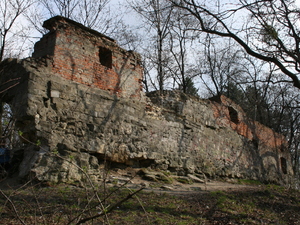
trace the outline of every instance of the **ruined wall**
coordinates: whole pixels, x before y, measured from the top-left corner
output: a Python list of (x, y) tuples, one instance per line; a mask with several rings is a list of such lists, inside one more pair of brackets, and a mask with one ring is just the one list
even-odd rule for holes
[(140, 56), (136, 53), (132, 51), (127, 51), (119, 47), (114, 40), (93, 30), (87, 28), (71, 20), (58, 16), (45, 21), (43, 26), (50, 31), (40, 41), (36, 43), (33, 55), (34, 58), (43, 57), (51, 57), (53, 60), (52, 72), (70, 80), (90, 86), (99, 88), (104, 90), (108, 90), (112, 93), (124, 97), (134, 97), (141, 98), (142, 68), (140, 64)]
[[(193, 98), (178, 92), (150, 93), (145, 98), (140, 91), (139, 80), (142, 76), (128, 64), (124, 65), (125, 83), (131, 87), (121, 85), (117, 93), (106, 86), (98, 85), (97, 80), (92, 80), (93, 74), (90, 66), (81, 69), (85, 72), (80, 74), (80, 69), (87, 53), (79, 57), (76, 49), (72, 51), (75, 66), (60, 65), (62, 60), (69, 64), (68, 53), (63, 54), (58, 46), (68, 43), (67, 50), (72, 44), (65, 40), (68, 36), (60, 39), (65, 41), (59, 44), (58, 38), (63, 32), (57, 34), (57, 27), (37, 43), (35, 57), (22, 60), (5, 60), (0, 65), (1, 100), (10, 104), (16, 120), (16, 126), (22, 133), (24, 156), (18, 175), (22, 177), (32, 173), (38, 180), (58, 182), (84, 182), (85, 178), (84, 172), (89, 173), (94, 181), (101, 180), (103, 161), (109, 161), (114, 166), (149, 167), (162, 169), (181, 175), (192, 173), (204, 173), (212, 178), (218, 176), (256, 179), (281, 183), (287, 183), (293, 174), (289, 154), (285, 147), (285, 139), (259, 123), (248, 120), (240, 107), (225, 97), (213, 100), (208, 100)], [(90, 61), (96, 63), (97, 59), (92, 59), (92, 55), (97, 55), (97, 50), (83, 40), (79, 47), (90, 48)], [(49, 48), (44, 46), (45, 43), (53, 44), (49, 35), (55, 35), (56, 44)], [(111, 72), (95, 73), (104, 79), (109, 79)], [(5, 83), (14, 82), (15, 86), (6, 89)], [(74, 27), (59, 22), (60, 26), (67, 26), (67, 30)], [(127, 54), (123, 49), (113, 55)], [(117, 61), (113, 61), (113, 65), (123, 65)], [(119, 78), (122, 81), (123, 72)], [(68, 74), (75, 75), (70, 78)], [(76, 167), (72, 163), (80, 166)]]

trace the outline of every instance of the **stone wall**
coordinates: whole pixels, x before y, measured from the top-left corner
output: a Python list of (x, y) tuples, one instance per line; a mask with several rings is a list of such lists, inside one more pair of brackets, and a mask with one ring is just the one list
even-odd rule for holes
[[(60, 17), (51, 22), (50, 32), (38, 42), (33, 58), (20, 60), (10, 59), (3, 61), (0, 65), (1, 101), (9, 104), (16, 121), (16, 127), (22, 134), (24, 156), (19, 168), (19, 177), (25, 177), (30, 174), (40, 181), (65, 182), (86, 182), (85, 172), (95, 181), (101, 180), (104, 161), (109, 162), (115, 167), (148, 167), (165, 170), (181, 175), (203, 173), (210, 177), (230, 177), (256, 179), (267, 182), (288, 183), (293, 175), (289, 153), (286, 148), (285, 138), (260, 124), (247, 118), (241, 108), (230, 100), (222, 96), (217, 99), (200, 99), (187, 96), (179, 92), (150, 93), (145, 97), (140, 88), (141, 70), (140, 65), (127, 63), (127, 51), (119, 49), (112, 40), (104, 36), (98, 35), (101, 40), (90, 37), (94, 46), (84, 40), (75, 47), (76, 38), (71, 35), (73, 31), (79, 36), (95, 33)], [(112, 68), (99, 64), (98, 51), (96, 45), (113, 50)], [(118, 89), (112, 89), (108, 79), (116, 77), (110, 73), (118, 74)], [(96, 63), (105, 70), (94, 74), (90, 68)], [(95, 79), (95, 74), (108, 82), (104, 86)], [(63, 48), (72, 49), (72, 57), (66, 52), (62, 51)], [(88, 51), (79, 55), (83, 45)], [(116, 72), (123, 65), (123, 73)], [(86, 67), (83, 62), (91, 63)], [(107, 42), (109, 47), (101, 45)]]

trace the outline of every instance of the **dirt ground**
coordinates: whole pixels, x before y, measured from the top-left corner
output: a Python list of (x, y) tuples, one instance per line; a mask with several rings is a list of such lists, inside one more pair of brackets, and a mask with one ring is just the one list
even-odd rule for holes
[[(152, 181), (141, 175), (136, 175), (135, 171), (121, 170), (111, 171), (101, 186), (100, 199), (107, 199), (103, 202), (108, 208), (123, 199), (127, 200), (117, 207), (109, 215), (110, 224), (114, 225), (151, 224), (184, 224), (188, 225), (197, 224), (225, 224), (300, 224), (299, 212), (300, 208), (300, 192), (275, 185), (251, 184), (239, 184), (236, 180), (230, 179), (225, 181), (215, 180), (200, 180), (191, 184), (182, 183), (172, 178), (172, 182)], [(68, 224), (79, 215), (87, 218), (91, 215), (99, 215), (99, 203), (95, 197), (94, 190), (90, 188), (83, 188), (79, 186), (60, 184), (62, 185), (47, 184), (19, 183), (17, 179), (11, 178), (1, 181), (0, 188), (3, 194), (0, 198), (0, 224), (19, 224), (20, 218), (27, 224)], [(107, 224), (105, 217), (98, 217), (93, 223), (88, 222), (83, 224)], [(139, 195), (127, 199), (128, 194), (138, 190), (142, 187), (145, 189), (137, 194)], [(19, 217), (15, 217), (16, 211), (11, 209), (17, 209)], [(82, 210), (88, 207), (89, 211)], [(10, 197), (5, 199), (5, 195)]]
[[(130, 172), (127, 170), (118, 170), (111, 172), (106, 180), (107, 186), (110, 187), (123, 186), (128, 188), (137, 189), (143, 187), (145, 191), (163, 192), (178, 195), (183, 194), (187, 194), (201, 191), (205, 192), (216, 191), (229, 191), (248, 190), (252, 190), (259, 189), (260, 185), (239, 184), (233, 179), (228, 179), (227, 181), (211, 180), (212, 179), (202, 180), (205, 182), (199, 182), (195, 181), (191, 184), (181, 183), (172, 178), (172, 183), (167, 183), (159, 181), (151, 181), (143, 178), (142, 176), (136, 175), (136, 171), (130, 170)], [(0, 181), (0, 189), (15, 189), (20, 187), (24, 185), (24, 181), (22, 182), (16, 178), (8, 178)], [(47, 186), (47, 182), (45, 185)]]

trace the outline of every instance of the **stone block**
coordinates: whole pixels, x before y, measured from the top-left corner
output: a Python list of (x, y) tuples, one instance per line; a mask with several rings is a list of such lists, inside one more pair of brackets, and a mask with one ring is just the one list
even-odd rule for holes
[(57, 90), (51, 90), (50, 96), (53, 98), (59, 98), (60, 96), (60, 92)]

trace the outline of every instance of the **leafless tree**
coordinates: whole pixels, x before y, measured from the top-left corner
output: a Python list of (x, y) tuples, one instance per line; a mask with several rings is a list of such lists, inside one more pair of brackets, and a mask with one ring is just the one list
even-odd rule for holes
[[(161, 92), (164, 88), (164, 84), (169, 75), (166, 72), (167, 64), (169, 61), (169, 53), (166, 47), (166, 41), (169, 34), (169, 27), (173, 9), (167, 1), (163, 0), (152, 0), (147, 2), (136, 0), (128, 2), (132, 8), (140, 15), (143, 20), (144, 26), (147, 26), (148, 30), (148, 35), (151, 35), (152, 48), (154, 51), (148, 58), (154, 66), (157, 74), (156, 78), (158, 82), (158, 88)], [(143, 55), (146, 56), (146, 54)]]
[[(260, 0), (236, 0), (232, 2), (195, 0), (167, 0), (175, 6), (184, 11), (184, 15), (189, 18), (193, 18), (197, 20), (189, 29), (201, 33), (205, 32), (216, 37), (231, 39), (238, 46), (246, 52), (248, 56), (244, 57), (244, 63), (239, 66), (242, 70), (242, 75), (237, 81), (242, 94), (244, 93), (243, 99), (244, 103), (247, 101), (249, 113), (256, 119), (261, 121), (279, 132), (285, 134), (289, 141), (289, 149), (293, 156), (294, 172), (299, 175), (299, 120), (299, 96), (300, 82), (299, 78), (300, 74), (300, 53), (299, 49), (300, 43), (300, 30), (299, 15), (300, 11), (299, 7), (295, 5), (295, 0), (274, 0), (270, 1)], [(222, 81), (223, 77), (218, 75), (211, 78), (216, 88)], [(208, 65), (215, 69), (217, 64), (221, 62), (208, 60)], [(255, 58), (268, 64), (264, 64), (254, 60)], [(230, 73), (230, 78), (234, 76)]]
[(102, 16), (100, 15), (102, 14), (105, 7), (106, 7), (110, 0), (96, 0), (98, 1), (92, 0), (83, 0), (79, 1), (79, 8), (80, 10), (78, 14), (78, 18), (77, 21), (90, 28), (96, 27), (100, 27), (101, 25), (100, 23), (104, 21)]
[[(239, 45), (250, 55), (264, 61), (273, 63), (287, 76), (283, 81), (292, 82), (295, 87), (300, 88), (299, 74), (300, 70), (299, 66), (300, 60), (299, 43), (300, 43), (298, 15), (299, 15), (299, 9), (295, 4), (295, 0), (275, 0), (271, 1), (251, 0), (238, 0), (233, 3), (224, 3), (217, 1), (206, 3), (206, 1), (186, 0), (169, 0), (174, 6), (185, 10), (185, 16), (196, 18), (198, 23), (189, 28), (191, 29), (223, 37), (227, 37), (232, 39)], [(240, 22), (244, 19), (244, 23)]]
[(105, 33), (109, 30), (112, 23), (112, 17), (108, 15), (111, 12), (106, 8), (111, 0), (39, 0), (41, 7), (45, 9), (48, 13), (50, 17), (58, 15), (74, 20), (90, 28), (95, 29), (103, 33)]
[(192, 21), (188, 19), (182, 18), (182, 14), (180, 9), (173, 10), (173, 14), (170, 22), (169, 29), (169, 34), (168, 41), (170, 50), (172, 57), (172, 61), (171, 65), (169, 65), (168, 69), (173, 79), (175, 84), (173, 88), (180, 88), (184, 93), (188, 93), (189, 85), (195, 75), (192, 71), (190, 63), (189, 63), (191, 55), (191, 48), (193, 36), (193, 33), (187, 29)]
[(244, 68), (241, 67), (242, 63), (242, 52), (238, 49), (227, 39), (222, 40), (213, 37), (208, 33), (204, 39), (203, 37), (203, 48), (198, 53), (198, 59), (196, 63), (197, 67), (196, 68), (199, 72), (198, 74), (202, 82), (205, 86), (210, 96), (220, 95), (224, 94), (228, 95), (231, 93), (227, 93), (229, 90), (228, 85), (233, 83), (238, 86), (238, 81), (242, 76)]
[(12, 36), (18, 32), (20, 32), (21, 31), (16, 28), (16, 23), (17, 23), (20, 16), (24, 14), (27, 9), (33, 4), (33, 0), (2, 0), (0, 3), (0, 63), (3, 59), (5, 54), (6, 49), (7, 50), (9, 51), (13, 49), (7, 49), (7, 45), (9, 44), (9, 40), (8, 40), (10, 35)]
[(77, 0), (51, 0), (49, 1), (45, 0), (41, 0), (41, 2), (49, 12), (50, 16), (55, 16), (57, 15), (64, 16), (64, 17), (72, 19), (72, 18), (76, 12), (76, 10), (79, 4), (79, 1)]

